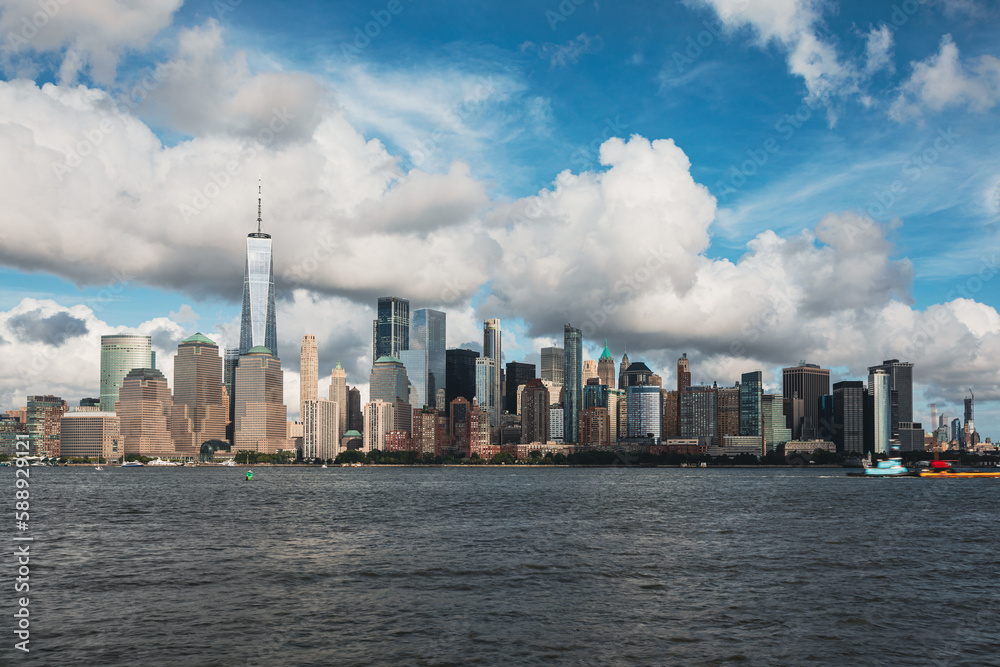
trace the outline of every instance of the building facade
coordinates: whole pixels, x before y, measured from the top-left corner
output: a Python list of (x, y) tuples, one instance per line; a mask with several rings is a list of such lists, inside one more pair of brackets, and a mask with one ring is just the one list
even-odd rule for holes
[(120, 421), (120, 434), (125, 455), (132, 454), (143, 456), (169, 458), (177, 455), (171, 431), (172, 398), (166, 379), (159, 370), (136, 368), (128, 373), (119, 391), (119, 399), (114, 407)]
[(373, 359), (377, 360), (383, 357), (399, 358), (400, 352), (409, 349), (410, 320), (409, 301), (398, 297), (387, 296), (378, 298), (377, 305), (377, 317), (373, 322)]
[(319, 369), (318, 350), (315, 335), (303, 335), (300, 354), (300, 399), (299, 404), (301, 416), (305, 400), (318, 400), (318, 373)]
[(62, 415), (61, 424), (61, 456), (69, 458), (78, 458), (103, 459), (108, 462), (121, 460), (123, 456), (120, 431), (120, 421), (118, 416), (111, 412), (69, 412)]
[(283, 401), (283, 376), (280, 360), (265, 347), (252, 347), (239, 361), (236, 377), (237, 399), (233, 446), (236, 451), (248, 451), (271, 454), (287, 447), (287, 409)]
[(229, 410), (229, 401), (223, 381), (223, 361), (216, 343), (202, 334), (198, 333), (180, 342), (174, 361), (174, 390), (172, 418), (175, 447), (182, 456), (199, 457), (202, 443), (211, 440), (226, 440)]
[(420, 377), (409, 376), (412, 384), (422, 383), (424, 389), (425, 403), (429, 405), (436, 405), (436, 397), (439, 390), (446, 390), (447, 365), (446, 354), (446, 313), (426, 308), (414, 311), (410, 320), (410, 335), (409, 340), (410, 350), (421, 350), (426, 352), (424, 375)]
[(339, 407), (336, 402), (326, 399), (307, 399), (304, 404), (301, 419), (303, 430), (303, 459), (308, 460), (317, 458), (325, 461), (336, 458), (339, 452), (340, 442), (338, 435)]
[(272, 240), (270, 235), (261, 231), (260, 191), (259, 190), (258, 206), (257, 231), (248, 234), (246, 242), (245, 272), (239, 349), (241, 357), (249, 353), (250, 348), (265, 347), (273, 356), (278, 357), (276, 323), (275, 293), (273, 271)]
[(564, 366), (563, 417), (564, 421), (563, 436), (564, 442), (578, 443), (580, 439), (580, 413), (582, 409), (582, 352), (583, 344), (581, 331), (567, 324), (564, 327)]
[(110, 412), (115, 411), (115, 404), (118, 399), (118, 393), (126, 375), (134, 368), (155, 368), (155, 359), (151, 346), (151, 337), (139, 335), (103, 335), (101, 339), (101, 373), (100, 377), (101, 397), (101, 411)]

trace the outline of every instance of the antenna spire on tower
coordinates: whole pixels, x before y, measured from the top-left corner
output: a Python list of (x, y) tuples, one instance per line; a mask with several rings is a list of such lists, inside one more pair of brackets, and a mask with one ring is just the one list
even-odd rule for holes
[(258, 189), (258, 216), (257, 220), (258, 224), (258, 233), (261, 233), (261, 224), (262, 220), (261, 213), (261, 179), (259, 176)]

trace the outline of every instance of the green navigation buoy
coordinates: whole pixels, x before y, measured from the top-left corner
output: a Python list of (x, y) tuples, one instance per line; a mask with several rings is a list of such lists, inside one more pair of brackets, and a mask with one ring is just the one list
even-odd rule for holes
[(252, 479), (253, 473), (252, 471), (247, 471), (246, 476), (246, 481), (250, 481)]

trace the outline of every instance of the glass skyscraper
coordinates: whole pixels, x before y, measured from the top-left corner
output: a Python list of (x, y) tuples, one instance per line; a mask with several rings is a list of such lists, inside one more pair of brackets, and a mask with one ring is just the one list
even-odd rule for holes
[(740, 397), (740, 421), (739, 436), (762, 436), (762, 410), (761, 406), (762, 396), (762, 371), (757, 371), (742, 373), (739, 393)]
[(575, 443), (580, 443), (580, 415), (582, 408), (582, 335), (580, 330), (567, 324), (564, 328), (564, 389), (563, 393), (564, 423), (564, 442)]
[(101, 390), (100, 403), (101, 411), (115, 412), (115, 404), (119, 397), (119, 390), (129, 372), (135, 368), (155, 368), (155, 358), (151, 349), (151, 337), (140, 335), (103, 335), (101, 339), (101, 367), (100, 386)]
[[(431, 406), (435, 405), (438, 390), (446, 389), (446, 316), (444, 312), (431, 309), (420, 309), (413, 312), (410, 321), (409, 350), (426, 350), (426, 368), (423, 376), (425, 403)], [(412, 383), (416, 384), (420, 378), (415, 377), (407, 365), (408, 374)], [(407, 360), (401, 356), (405, 364)]]
[(409, 301), (396, 297), (379, 297), (377, 304), (377, 319), (373, 321), (373, 362), (385, 356), (399, 358), (402, 351), (410, 349), (409, 339), (410, 329)]
[(657, 442), (661, 438), (662, 418), (660, 388), (654, 385), (637, 385), (627, 387), (625, 391), (628, 409), (628, 425), (627, 432), (629, 438), (638, 438), (653, 437)]
[(239, 352), (241, 356), (246, 355), (251, 348), (263, 346), (268, 349), (273, 357), (278, 357), (276, 326), (276, 316), (271, 235), (261, 232), (261, 204), (259, 187), (257, 232), (248, 234), (246, 246), (246, 256)]

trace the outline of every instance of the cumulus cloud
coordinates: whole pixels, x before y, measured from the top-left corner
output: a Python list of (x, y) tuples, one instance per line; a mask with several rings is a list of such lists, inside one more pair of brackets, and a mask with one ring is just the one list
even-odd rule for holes
[(85, 71), (94, 81), (107, 85), (114, 84), (118, 62), (127, 51), (144, 48), (155, 35), (168, 25), (184, 0), (135, 0), (126, 3), (119, 0), (88, 0), (84, 2), (67, 2), (63, 0), (41, 3), (36, 0), (7, 0), (0, 10), (0, 35), (5, 35), (0, 51), (8, 66), (25, 66), (21, 61), (35, 54), (57, 53), (60, 58), (59, 77), (63, 83), (72, 83)]
[(909, 79), (901, 85), (899, 94), (890, 110), (890, 116), (897, 121), (923, 116), (925, 108), (938, 113), (948, 107), (963, 106), (977, 112), (982, 112), (993, 108), (1000, 100), (1000, 59), (986, 54), (962, 63), (958, 47), (947, 33), (942, 38), (938, 52), (925, 60), (911, 63), (913, 71)]

